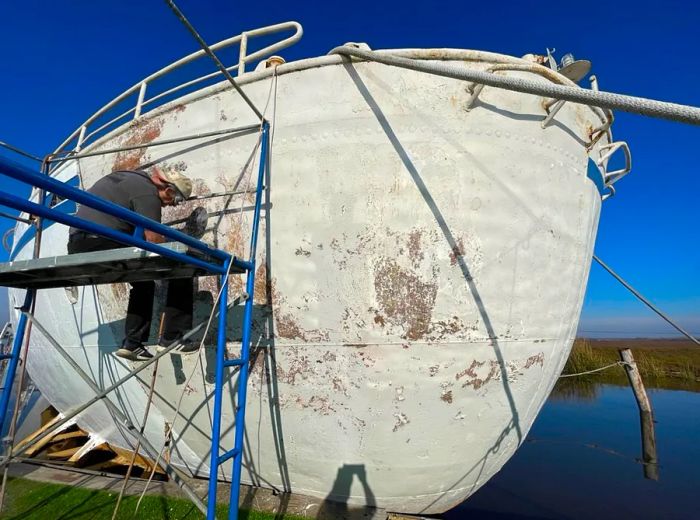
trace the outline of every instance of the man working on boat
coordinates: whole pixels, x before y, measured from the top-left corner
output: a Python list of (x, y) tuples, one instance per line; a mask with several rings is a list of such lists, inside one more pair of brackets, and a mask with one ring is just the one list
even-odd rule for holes
[[(101, 178), (90, 188), (88, 192), (160, 223), (162, 206), (176, 206), (190, 196), (192, 189), (191, 180), (175, 171), (166, 171), (152, 166), (150, 174), (143, 171), (116, 171)], [(146, 360), (153, 357), (144, 345), (148, 340), (151, 327), (155, 286), (154, 281), (131, 282), (131, 287), (125, 323), (125, 338), (115, 355), (132, 360)], [(192, 328), (193, 300), (193, 279), (171, 279), (168, 284), (163, 332), (158, 344), (162, 346), (170, 345), (175, 341), (181, 341), (183, 333)], [(126, 247), (122, 244), (75, 228), (69, 228), (68, 254), (89, 252)], [(83, 205), (78, 208), (77, 217), (132, 235), (135, 227), (130, 223)], [(144, 237), (148, 242), (161, 243), (165, 241), (164, 236), (145, 229)], [(197, 345), (185, 342), (178, 350), (182, 353), (197, 351)]]

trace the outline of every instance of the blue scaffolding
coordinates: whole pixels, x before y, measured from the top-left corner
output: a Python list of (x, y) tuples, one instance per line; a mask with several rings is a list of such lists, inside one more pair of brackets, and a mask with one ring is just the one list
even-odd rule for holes
[[(215, 519), (217, 476), (220, 465), (233, 458), (228, 519), (237, 519), (241, 473), (253, 304), (256, 251), (263, 191), (268, 170), (269, 124), (264, 120), (262, 126), (260, 159), (248, 260), (240, 259), (225, 251), (212, 248), (199, 240), (84, 191), (77, 189), (8, 159), (0, 157), (0, 174), (30, 185), (41, 190), (40, 204), (20, 198), (0, 188), (0, 204), (39, 217), (37, 222), (52, 221), (83, 230), (96, 235), (153, 253), (150, 257), (169, 260), (172, 269), (190, 266), (194, 274), (219, 275), (221, 282), (221, 291), (219, 296), (214, 401), (212, 424), (208, 495), (206, 508), (201, 502), (195, 504), (211, 520)], [(45, 275), (39, 286), (36, 273), (32, 274), (31, 261), (24, 261), (22, 270), (7, 269), (8, 278), (0, 280), (0, 285), (25, 288), (26, 294), (10, 353), (0, 355), (0, 360), (7, 360), (7, 365), (0, 393), (0, 434), (5, 429), (12, 390), (28, 320), (38, 287), (63, 287), (69, 285), (87, 285), (95, 283), (95, 278), (69, 282), (57, 269), (48, 284)], [(241, 353), (238, 359), (226, 359), (228, 292), (228, 280), (231, 273), (246, 274), (246, 295), (243, 319)], [(52, 209), (45, 201), (44, 193), (49, 193), (90, 207), (130, 223), (136, 228), (131, 235)], [(233, 449), (220, 453), (222, 403), (225, 368), (238, 368), (237, 397), (235, 401), (235, 434)], [(187, 247), (174, 248), (146, 241), (143, 237), (144, 230), (152, 231)], [(166, 353), (162, 353), (83, 405), (83, 409), (102, 398), (129, 378)], [(163, 269), (160, 269), (152, 278), (163, 277)]]

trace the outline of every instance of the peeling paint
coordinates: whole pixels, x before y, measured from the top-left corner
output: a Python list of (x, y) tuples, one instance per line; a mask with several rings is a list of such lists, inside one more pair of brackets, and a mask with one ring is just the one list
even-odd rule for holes
[[(136, 121), (133, 128), (129, 133), (129, 137), (119, 145), (123, 147), (147, 144), (155, 140), (160, 136), (163, 125), (163, 121), (158, 119), (147, 121)], [(111, 171), (132, 170), (139, 169), (143, 164), (148, 148), (139, 148), (139, 149), (117, 152)]]
[(275, 312), (276, 336), (281, 338), (302, 340), (306, 342), (325, 342), (330, 341), (330, 336), (328, 331), (319, 329), (302, 329), (297, 322), (293, 315), (288, 313), (280, 315), (280, 313)]
[(453, 397), (451, 389), (450, 391), (442, 392), (440, 399), (445, 402), (451, 405), (453, 401)]
[[(490, 381), (496, 375), (498, 368), (498, 362), (494, 361), (487, 362), (485, 361), (481, 361), (473, 360), (470, 366), (466, 369), (456, 374), (456, 380), (460, 380), (462, 377), (467, 376), (467, 378), (463, 384), (462, 387), (472, 386), (476, 391)], [(484, 376), (477, 373), (478, 369), (485, 365), (488, 365), (488, 370)]]
[(478, 390), (492, 380), (497, 381), (501, 381), (503, 371), (509, 383), (514, 383), (518, 376), (522, 375), (524, 370), (529, 369), (535, 365), (544, 366), (544, 353), (540, 352), (525, 359), (520, 361), (508, 361), (504, 363), (503, 370), (497, 360), (481, 361), (474, 360), (469, 367), (457, 373), (454, 379), (459, 380), (466, 377), (462, 387), (472, 386), (474, 390)]
[(450, 264), (454, 266), (458, 263), (458, 258), (462, 258), (465, 253), (463, 241), (461, 238), (456, 241), (458, 242), (452, 247), (450, 254)]
[(270, 298), (274, 300), (272, 280), (269, 285), (268, 287), (267, 272), (267, 267), (264, 262), (256, 271), (254, 281), (254, 303), (258, 305), (270, 305), (273, 303), (267, 299)]
[(374, 285), (377, 298), (380, 308), (392, 324), (405, 327), (404, 337), (411, 340), (417, 340), (423, 338), (428, 332), (437, 293), (437, 287), (435, 283), (423, 282), (417, 275), (399, 266), (394, 260), (385, 258), (378, 261), (374, 269)]
[(309, 408), (315, 412), (319, 413), (322, 415), (328, 415), (332, 412), (337, 412), (331, 405), (328, 398), (316, 396), (313, 396), (309, 399), (305, 401), (302, 397), (296, 397), (296, 404), (302, 408), (308, 409)]
[(410, 421), (407, 416), (403, 413), (395, 413), (394, 416), (397, 420), (392, 430), (394, 432), (395, 432), (400, 428), (410, 423)]
[(541, 352), (536, 355), (531, 356), (527, 358), (525, 363), (524, 368), (527, 369), (536, 364), (539, 364), (541, 368), (542, 367), (544, 366), (544, 354), (545, 353)]
[(115, 299), (124, 301), (128, 300), (130, 291), (127, 284), (123, 283), (114, 283), (110, 284), (111, 290), (113, 295)]
[(422, 250), (421, 240), (422, 236), (422, 231), (417, 229), (411, 232), (408, 237), (407, 244), (408, 249), (409, 257), (413, 264), (413, 266), (417, 268), (420, 264), (420, 263), (424, 258), (424, 254)]
[(302, 356), (298, 356), (292, 359), (286, 370), (282, 366), (278, 365), (276, 368), (278, 380), (285, 383), (292, 385), (296, 384), (296, 379), (298, 375), (301, 379), (306, 379), (308, 374), (311, 370), (310, 364), (307, 356), (303, 355)]

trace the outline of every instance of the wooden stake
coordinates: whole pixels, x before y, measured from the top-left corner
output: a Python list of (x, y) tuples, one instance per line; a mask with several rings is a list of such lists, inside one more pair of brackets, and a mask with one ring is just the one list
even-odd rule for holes
[(629, 381), (633, 389), (640, 411), (643, 412), (652, 413), (652, 409), (646, 391), (631, 350), (629, 349), (623, 349), (619, 351), (621, 359), (626, 363), (625, 368)]
[(644, 465), (644, 474), (645, 478), (653, 480), (659, 480), (658, 461), (657, 456), (653, 415), (653, 411), (640, 374), (633, 356), (630, 349), (623, 349), (619, 351), (621, 359), (625, 362), (625, 370), (632, 388), (639, 408), (640, 416), (640, 423), (642, 447), (642, 458)]

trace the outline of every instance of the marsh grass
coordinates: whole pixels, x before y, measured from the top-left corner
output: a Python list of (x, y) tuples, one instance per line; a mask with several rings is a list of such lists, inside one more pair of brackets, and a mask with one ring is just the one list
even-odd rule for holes
[[(654, 342), (630, 340), (620, 341), (618, 345), (613, 342), (601, 342), (584, 339), (577, 339), (562, 374), (581, 373), (607, 365), (620, 360), (618, 349), (627, 348), (631, 349), (643, 380), (649, 388), (661, 388), (700, 391), (700, 348), (692, 348), (685, 344), (666, 341), (660, 341), (654, 346)], [(624, 385), (629, 384), (623, 366), (616, 366), (600, 372), (588, 375), (561, 379), (556, 387), (560, 393), (586, 382), (591, 382)]]

